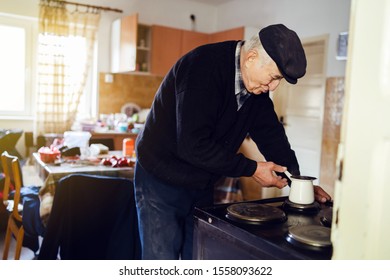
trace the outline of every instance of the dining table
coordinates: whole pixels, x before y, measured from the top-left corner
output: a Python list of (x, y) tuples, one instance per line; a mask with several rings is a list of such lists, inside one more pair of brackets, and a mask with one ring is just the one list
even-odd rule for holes
[(45, 163), (41, 158), (39, 153), (33, 153), (33, 155), (35, 166), (39, 176), (44, 182), (40, 192), (41, 195), (48, 192), (54, 195), (56, 185), (59, 180), (64, 177), (71, 174), (89, 174), (114, 177), (120, 177), (132, 179), (134, 174), (134, 168), (129, 166), (123, 167), (104, 165), (100, 162), (105, 158), (110, 158), (114, 156), (118, 158), (122, 158), (122, 151), (108, 151), (110, 153), (84, 159), (78, 158), (72, 158), (64, 159), (51, 163)]
[(133, 179), (134, 173), (134, 167), (130, 166), (120, 167), (101, 164), (105, 158), (117, 157), (118, 159), (122, 157), (122, 151), (114, 151), (110, 151), (106, 154), (86, 158), (78, 157), (61, 158), (55, 161), (56, 162), (47, 163), (42, 160), (39, 153), (33, 153), (33, 157), (35, 168), (39, 176), (43, 183), (39, 191), (39, 195), (41, 200), (40, 209), (40, 215), (43, 221), (45, 222), (50, 213), (56, 187), (60, 179), (71, 174), (86, 174)]

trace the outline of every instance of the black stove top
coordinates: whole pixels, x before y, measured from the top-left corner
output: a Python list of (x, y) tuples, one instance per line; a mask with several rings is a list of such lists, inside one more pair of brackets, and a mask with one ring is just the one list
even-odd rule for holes
[[(238, 220), (229, 218), (227, 208), (231, 205), (237, 204), (222, 204), (211, 207), (203, 208), (195, 208), (194, 254), (194, 259), (330, 259), (332, 255), (332, 249), (331, 245), (326, 247), (313, 246), (292, 241), (289, 237), (289, 231), (295, 227), (300, 226), (311, 226), (308, 228), (313, 228), (330, 227), (329, 218), (332, 208), (330, 204), (316, 204), (309, 208), (309, 211), (299, 208), (291, 208), (291, 204), (285, 204), (289, 201), (287, 197), (280, 197), (278, 198), (266, 199), (249, 202), (277, 207), (285, 212), (287, 219), (276, 223), (255, 224), (242, 222)], [(325, 219), (328, 223), (323, 223)]]

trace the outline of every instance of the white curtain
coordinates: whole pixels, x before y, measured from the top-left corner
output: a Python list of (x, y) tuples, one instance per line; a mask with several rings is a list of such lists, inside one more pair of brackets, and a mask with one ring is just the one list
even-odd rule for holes
[(100, 10), (88, 8), (79, 8), (77, 5), (73, 10), (67, 9), (66, 5), (63, 1), (53, 0), (40, 0), (38, 62), (38, 90), (36, 124), (36, 131), (38, 135), (48, 133), (62, 133), (70, 129), (76, 118), (78, 106), (85, 87), (92, 61), (96, 35), (100, 18)]

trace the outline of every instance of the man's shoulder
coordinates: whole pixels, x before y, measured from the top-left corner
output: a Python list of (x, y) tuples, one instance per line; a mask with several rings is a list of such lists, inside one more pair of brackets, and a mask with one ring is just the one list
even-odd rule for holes
[(191, 51), (190, 52), (216, 51), (227, 50), (225, 51), (235, 50), (237, 43), (241, 41), (234, 40), (230, 40), (232, 41), (226, 41), (211, 43), (199, 46), (200, 47), (197, 47)]
[(176, 81), (183, 81), (187, 88), (189, 82), (192, 81), (196, 86), (203, 85), (207, 85), (212, 77), (216, 75), (221, 79), (227, 78), (233, 75), (234, 79), (235, 61), (235, 48), (238, 41), (226, 41), (224, 42), (204, 45), (194, 49), (179, 59), (175, 64), (171, 70), (171, 74), (175, 77)]
[(185, 63), (183, 64), (189, 63), (193, 65), (196, 64), (201, 64), (205, 63), (210, 66), (213, 62), (222, 61), (225, 63), (229, 63), (234, 61), (235, 50), (236, 46), (239, 41), (226, 41), (222, 42), (212, 43), (197, 47), (186, 54), (182, 57), (180, 63)]

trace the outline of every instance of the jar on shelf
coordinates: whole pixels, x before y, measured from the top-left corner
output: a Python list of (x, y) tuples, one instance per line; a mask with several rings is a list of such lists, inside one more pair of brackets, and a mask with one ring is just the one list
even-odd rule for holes
[(141, 64), (141, 71), (147, 72), (148, 70), (148, 66), (146, 62), (145, 62)]

